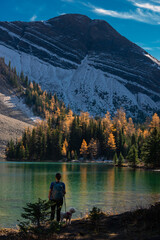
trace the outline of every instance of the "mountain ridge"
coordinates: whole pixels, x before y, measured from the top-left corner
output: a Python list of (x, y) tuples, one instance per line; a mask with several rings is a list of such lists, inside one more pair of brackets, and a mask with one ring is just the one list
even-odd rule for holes
[(153, 112), (160, 110), (160, 86), (159, 82), (160, 76), (160, 62), (149, 54), (146, 51), (130, 41), (123, 36), (104, 20), (93, 20), (84, 15), (74, 14), (66, 14), (46, 21), (30, 22), (26, 23), (20, 22), (0, 22), (0, 55), (5, 58), (7, 64), (10, 60), (20, 74), (22, 70), (26, 76), (27, 74), (29, 79), (37, 81), (41, 85), (43, 89), (50, 90), (57, 93), (58, 96), (63, 99), (66, 105), (70, 105), (75, 112), (79, 112), (80, 110), (87, 111), (93, 115), (103, 115), (107, 110), (113, 113), (121, 106), (126, 109), (128, 115), (134, 118), (138, 118), (143, 115), (145, 116), (153, 114)]

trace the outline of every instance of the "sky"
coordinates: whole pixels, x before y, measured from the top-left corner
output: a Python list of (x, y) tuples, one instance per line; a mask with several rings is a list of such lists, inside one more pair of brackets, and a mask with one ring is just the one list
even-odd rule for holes
[(86, 15), (92, 19), (101, 19), (105, 20), (110, 24), (121, 34), (133, 42), (142, 47), (153, 56), (160, 60), (160, 0), (0, 0), (0, 21), (13, 21), (17, 20), (24, 21), (34, 21), (47, 20), (56, 16), (68, 13), (77, 13)]

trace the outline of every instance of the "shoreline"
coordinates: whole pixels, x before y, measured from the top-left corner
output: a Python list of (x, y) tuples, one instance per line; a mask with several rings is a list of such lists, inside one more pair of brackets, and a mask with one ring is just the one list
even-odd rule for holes
[[(96, 230), (95, 227), (95, 223), (88, 217), (80, 219), (76, 219), (72, 220), (72, 225), (63, 225), (58, 233), (53, 233), (50, 235), (40, 235), (41, 239), (66, 239), (70, 240), (75, 239), (79, 239), (83, 240), (90, 239), (94, 240), (99, 239), (129, 240), (136, 239), (143, 239), (147, 240), (156, 239), (160, 239), (160, 231), (159, 227), (160, 215), (160, 202), (153, 205), (148, 208), (139, 208), (133, 211), (128, 211), (120, 214), (114, 215), (108, 215), (103, 213), (99, 216), (99, 220), (96, 224)], [(19, 230), (11, 228), (0, 228), (0, 239), (14, 239), (12, 240), (26, 239), (26, 235), (24, 233), (20, 233)], [(27, 239), (38, 239), (32, 234), (27, 235)]]
[(50, 160), (44, 161), (34, 161), (36, 160), (28, 161), (19, 161), (15, 160), (15, 161), (10, 160), (10, 161), (5, 159), (1, 157), (0, 160), (1, 159), (0, 163), (18, 163), (25, 164), (29, 163), (34, 164), (32, 163), (39, 164), (43, 163), (45, 164), (49, 163), (50, 164), (62, 163), (73, 164), (71, 163), (86, 164), (84, 163), (88, 164), (91, 163), (106, 164), (106, 165), (115, 167), (120, 169), (121, 168), (125, 168), (134, 169), (132, 170), (140, 169), (144, 170), (160, 172), (160, 168), (147, 167), (143, 165), (138, 165), (135, 167), (133, 167), (127, 164), (127, 163), (122, 165), (122, 166), (115, 165), (112, 160), (81, 160), (83, 159), (75, 160), (69, 160), (71, 161), (66, 160), (62, 160), (54, 161)]

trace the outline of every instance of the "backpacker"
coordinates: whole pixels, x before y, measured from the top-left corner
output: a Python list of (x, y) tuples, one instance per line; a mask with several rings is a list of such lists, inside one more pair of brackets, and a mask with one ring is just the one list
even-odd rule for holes
[(56, 200), (63, 199), (64, 193), (63, 184), (60, 182), (55, 182), (53, 185), (53, 189), (51, 193), (51, 200)]

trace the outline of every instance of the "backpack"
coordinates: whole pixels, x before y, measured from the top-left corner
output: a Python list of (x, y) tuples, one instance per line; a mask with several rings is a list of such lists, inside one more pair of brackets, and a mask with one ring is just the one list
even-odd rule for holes
[(64, 190), (63, 185), (61, 182), (55, 182), (53, 186), (53, 189), (51, 193), (51, 198), (52, 200), (56, 200), (63, 199), (64, 194)]

